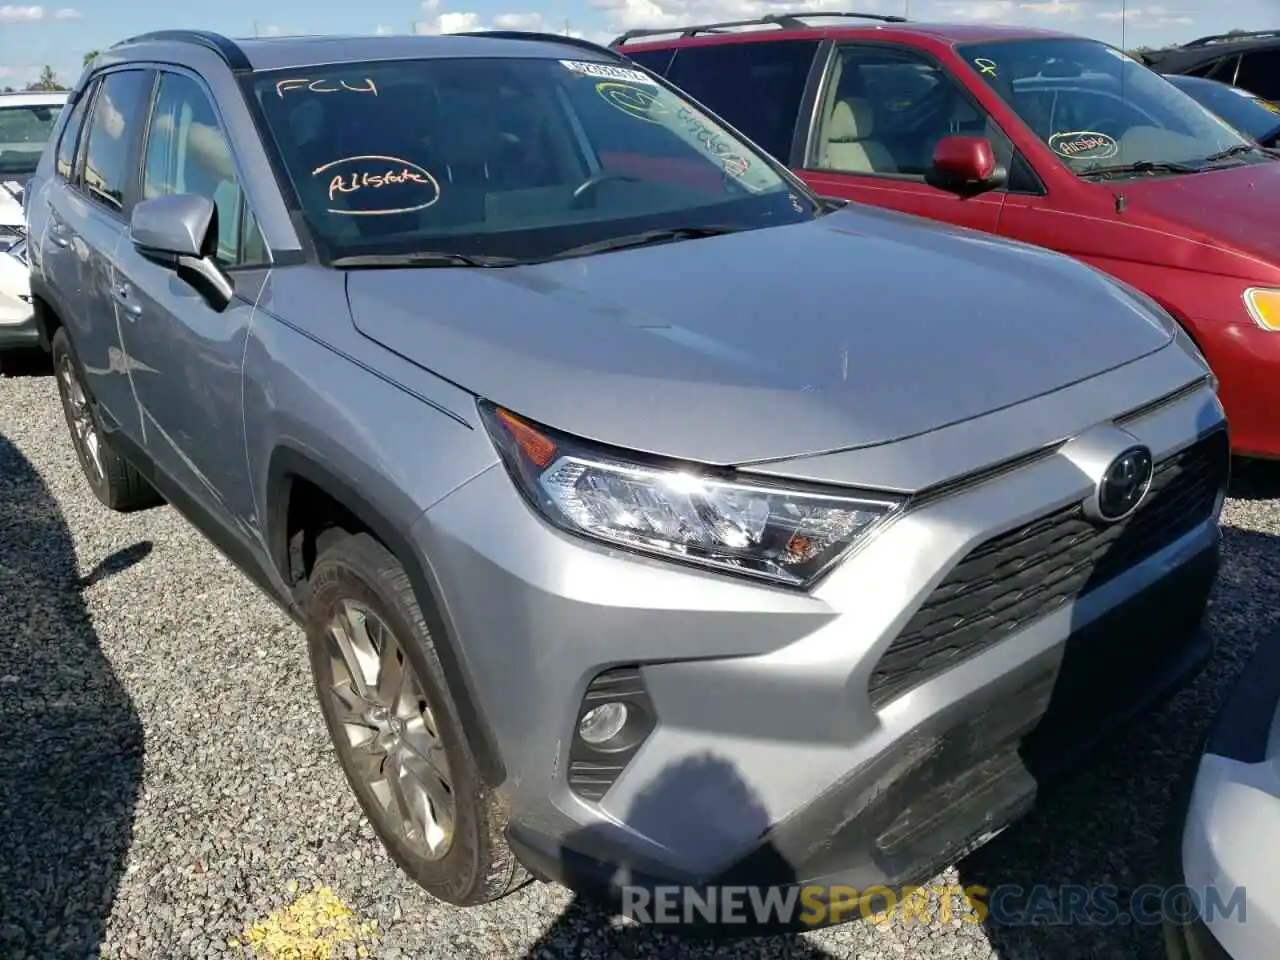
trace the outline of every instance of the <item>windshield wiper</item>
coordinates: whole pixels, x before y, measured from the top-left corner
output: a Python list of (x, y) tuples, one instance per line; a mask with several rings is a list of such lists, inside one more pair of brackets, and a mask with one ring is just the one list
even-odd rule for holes
[(1205, 163), (1213, 163), (1250, 153), (1261, 152), (1263, 148), (1254, 144), (1238, 144), (1224, 150), (1211, 154), (1205, 158)]
[(1091, 177), (1098, 176), (1106, 178), (1117, 175), (1148, 173), (1170, 173), (1185, 174), (1201, 172), (1203, 168), (1182, 163), (1161, 161), (1141, 160), (1130, 163), (1098, 167), (1082, 171), (1080, 177)]
[(639, 233), (614, 237), (566, 249), (558, 252), (547, 259), (554, 260), (594, 254), (657, 243), (717, 236), (738, 232), (744, 228), (721, 226), (691, 226), (650, 230)]
[(336, 258), (331, 262), (334, 267), (352, 269), (410, 267), (503, 267), (516, 265), (523, 262), (514, 258), (476, 255), (442, 251), (424, 251), (415, 253), (354, 255)]

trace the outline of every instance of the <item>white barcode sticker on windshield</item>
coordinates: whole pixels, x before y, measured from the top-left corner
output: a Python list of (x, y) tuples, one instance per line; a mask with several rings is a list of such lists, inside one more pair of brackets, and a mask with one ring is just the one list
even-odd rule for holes
[(561, 60), (560, 62), (565, 68), (583, 75), (603, 79), (657, 86), (656, 82), (650, 77), (641, 71), (595, 62)]

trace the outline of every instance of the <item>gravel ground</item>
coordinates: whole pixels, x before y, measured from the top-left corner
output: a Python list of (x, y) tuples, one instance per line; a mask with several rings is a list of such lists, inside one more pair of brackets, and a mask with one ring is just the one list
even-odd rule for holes
[[(169, 507), (124, 517), (99, 507), (82, 480), (63, 424), (53, 379), (39, 370), (0, 379), (0, 782), (0, 958), (96, 957), (166, 960), (183, 957), (320, 957), (491, 958), (663, 956), (1005, 958), (1159, 955), (1159, 930), (1136, 925), (1003, 927), (954, 918), (948, 923), (850, 923), (818, 933), (714, 947), (613, 925), (556, 886), (534, 883), (496, 905), (462, 912), (437, 905), (399, 875), (367, 827), (330, 751), (311, 689), (301, 633)], [(1209, 620), (1221, 643), (1215, 661), (1192, 687), (1099, 752), (1088, 768), (1047, 791), (1034, 812), (939, 880), (939, 884), (1113, 884), (1124, 891), (1157, 878), (1157, 844), (1172, 791), (1225, 692), (1259, 637), (1277, 624), (1280, 534), (1280, 472), (1256, 466), (1240, 474), (1225, 516), (1226, 564)]]

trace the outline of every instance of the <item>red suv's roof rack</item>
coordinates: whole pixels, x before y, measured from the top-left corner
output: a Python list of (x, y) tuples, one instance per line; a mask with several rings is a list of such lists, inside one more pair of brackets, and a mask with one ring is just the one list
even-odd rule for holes
[(855, 18), (890, 23), (907, 22), (907, 18), (900, 16), (875, 14), (871, 13), (814, 11), (809, 12), (770, 14), (754, 19), (713, 23), (684, 27), (660, 29), (642, 29), (630, 30), (611, 41), (610, 46), (616, 47), (636, 39), (659, 36), (676, 35), (681, 38), (688, 38), (701, 34), (721, 32), (738, 27), (775, 25), (783, 29), (812, 29), (814, 25), (805, 22), (800, 18)]

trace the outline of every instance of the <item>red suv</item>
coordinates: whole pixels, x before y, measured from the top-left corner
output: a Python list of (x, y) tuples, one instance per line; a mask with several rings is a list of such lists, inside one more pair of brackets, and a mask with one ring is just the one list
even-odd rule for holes
[[(1185, 326), (1217, 374), (1237, 454), (1280, 458), (1280, 179), (1280, 154), (1265, 150), (1215, 117), (1162, 77), (1114, 47), (1068, 34), (984, 25), (930, 25), (862, 14), (771, 16), (757, 20), (623, 34), (611, 46), (677, 86), (786, 163), (822, 195), (875, 204), (1054, 249), (1086, 261), (1151, 296)], [(1027, 303), (1027, 322), (1035, 322), (1036, 304)], [(903, 290), (903, 310), (911, 309), (911, 290)], [(945, 277), (920, 277), (921, 283), (947, 282)]]

